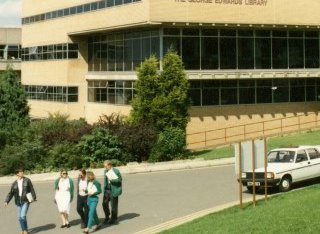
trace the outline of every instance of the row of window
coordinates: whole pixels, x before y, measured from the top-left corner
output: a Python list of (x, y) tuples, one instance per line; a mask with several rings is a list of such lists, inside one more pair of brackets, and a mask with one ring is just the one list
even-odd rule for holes
[(147, 58), (151, 55), (156, 55), (159, 59), (160, 55), (160, 39), (159, 30), (151, 30), (149, 31), (144, 31), (110, 35), (99, 36), (89, 38), (88, 50), (89, 60), (88, 58), (89, 71), (133, 71)]
[(78, 102), (78, 87), (64, 86), (47, 86), (29, 85), (25, 85), (24, 88), (28, 96), (28, 99), (35, 100), (40, 100), (56, 102)]
[(134, 81), (88, 81), (88, 102), (104, 103), (122, 105), (129, 105), (133, 98), (134, 92)]
[(19, 60), (21, 57), (21, 52), (20, 54), (21, 46), (19, 45), (0, 45), (0, 60)]
[[(302, 79), (261, 79), (239, 80), (194, 80), (190, 81), (190, 88), (189, 93), (192, 105), (197, 106), (226, 105), (249, 104), (279, 103), (298, 102), (309, 102), (320, 101), (320, 79), (312, 78)], [(88, 102), (104, 103), (122, 105), (130, 105), (134, 95), (134, 81), (108, 81), (99, 80), (95, 81), (88, 81)], [(78, 87), (48, 86), (38, 86), (26, 85), (25, 89), (28, 94), (28, 99), (62, 102), (78, 102)]]
[(298, 78), (300, 79), (271, 79), (225, 80), (208, 80), (190, 81), (190, 97), (193, 106), (230, 105), (245, 104), (281, 103), (296, 102), (309, 102), (320, 101), (320, 79), (311, 78), (305, 79)]
[(252, 30), (212, 29), (174, 28), (164, 29), (163, 44), (163, 49), (164, 53), (171, 47), (175, 49), (182, 57), (186, 69), (192, 70), (225, 69), (277, 69), (320, 68), (320, 63), (319, 56), (320, 52), (319, 41), (319, 31), (307, 31), (269, 30)]
[(77, 43), (62, 43), (64, 44), (60, 44), (48, 45), (32, 47), (22, 48), (21, 53), (22, 62), (23, 61), (46, 60), (51, 60), (72, 59), (78, 59), (79, 47)]
[(58, 10), (45, 13), (22, 18), (22, 24), (29, 24), (42, 21), (58, 18), (72, 15), (79, 14), (87, 12), (94, 11), (111, 7), (126, 4), (137, 2), (139, 2), (142, 0), (105, 0), (101, 1), (98, 1), (80, 5), (63, 9)]
[(164, 55), (171, 47), (181, 55), (186, 70), (251, 69), (293, 69), (316, 68), (320, 68), (320, 40), (319, 31), (313, 31), (261, 30), (247, 30), (243, 29), (235, 30), (230, 29), (169, 28), (165, 28), (150, 31), (150, 36), (144, 36), (149, 31), (120, 34), (113, 34), (91, 37), (89, 39), (89, 71), (134, 71), (141, 63), (146, 58), (153, 54), (160, 58), (161, 49)]

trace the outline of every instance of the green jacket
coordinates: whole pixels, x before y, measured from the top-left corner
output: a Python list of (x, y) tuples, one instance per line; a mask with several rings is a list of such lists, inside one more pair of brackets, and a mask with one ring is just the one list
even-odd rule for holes
[[(72, 179), (68, 177), (70, 185), (70, 191), (69, 189), (70, 194), (70, 198), (71, 198), (70, 202), (72, 202), (74, 194), (74, 184)], [(55, 185), (55, 190), (59, 190), (58, 189), (60, 178), (58, 178), (55, 180), (54, 187)]]
[(118, 177), (118, 179), (112, 180), (111, 180), (109, 184), (109, 181), (106, 175), (106, 174), (108, 171), (109, 170), (105, 170), (104, 173), (104, 191), (110, 189), (113, 197), (117, 197), (121, 195), (122, 193), (122, 177), (120, 171), (116, 168), (113, 167), (112, 169), (113, 169), (115, 173)]
[[(97, 193), (96, 191), (92, 196), (88, 196), (92, 198), (94, 197), (98, 198), (98, 196), (101, 192), (102, 193), (101, 185), (100, 182), (99, 183), (96, 179), (95, 181), (94, 179), (93, 184), (97, 189)], [(88, 193), (88, 190), (86, 190), (86, 193)], [(88, 181), (88, 185), (89, 183), (91, 181)]]

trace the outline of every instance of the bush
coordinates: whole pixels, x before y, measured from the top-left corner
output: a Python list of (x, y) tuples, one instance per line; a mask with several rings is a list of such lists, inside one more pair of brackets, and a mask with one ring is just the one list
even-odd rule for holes
[(127, 157), (129, 157), (124, 160), (127, 162), (132, 161), (136, 161), (140, 162), (148, 160), (152, 149), (157, 139), (157, 133), (155, 129), (151, 126), (145, 123), (135, 123), (129, 124), (129, 123), (124, 125), (119, 129), (115, 133), (119, 138), (122, 143), (124, 149), (127, 153)]
[(117, 160), (122, 161), (125, 155), (124, 151), (122, 149), (121, 144), (119, 140), (116, 136), (112, 135), (108, 129), (100, 128), (95, 128), (90, 135), (87, 135), (82, 138), (78, 145), (79, 151), (86, 166), (89, 166), (96, 163), (100, 163), (106, 160), (116, 159)]
[(48, 152), (48, 156), (46, 162), (46, 168), (60, 168), (73, 169), (77, 169), (82, 168), (82, 157), (77, 153), (77, 149), (76, 146), (68, 143), (61, 143), (52, 147)]
[(34, 132), (36, 135), (40, 135), (43, 141), (44, 145), (48, 146), (52, 146), (58, 143), (66, 142), (75, 143), (79, 142), (83, 135), (90, 133), (93, 127), (86, 123), (83, 119), (77, 120), (73, 120), (69, 121), (67, 115), (62, 115), (58, 113), (50, 116), (46, 119), (36, 121), (32, 123), (30, 131)]
[(186, 141), (186, 135), (184, 131), (179, 128), (167, 128), (167, 129), (160, 133), (157, 141), (151, 152), (150, 161), (156, 162), (157, 161), (169, 161), (181, 156), (185, 151)]
[(24, 141), (21, 145), (15, 144), (11, 145), (7, 144), (1, 152), (0, 159), (0, 174), (6, 175), (7, 174), (14, 173), (14, 169), (21, 167), (27, 170), (32, 170), (36, 167), (42, 166), (42, 162), (45, 160), (46, 156), (44, 147), (39, 139), (35, 139), (32, 141)]

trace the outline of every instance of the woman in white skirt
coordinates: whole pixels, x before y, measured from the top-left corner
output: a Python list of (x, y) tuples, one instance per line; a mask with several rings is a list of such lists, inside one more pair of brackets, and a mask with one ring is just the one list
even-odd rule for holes
[(61, 228), (70, 228), (69, 219), (70, 209), (70, 205), (73, 199), (74, 189), (74, 184), (72, 179), (68, 177), (68, 172), (65, 170), (61, 170), (60, 177), (55, 182), (55, 201), (58, 207), (59, 212), (61, 216), (62, 222)]

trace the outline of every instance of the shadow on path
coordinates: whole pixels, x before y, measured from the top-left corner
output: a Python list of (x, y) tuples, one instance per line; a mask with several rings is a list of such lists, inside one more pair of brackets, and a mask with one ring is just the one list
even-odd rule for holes
[(29, 232), (31, 234), (33, 234), (41, 232), (50, 230), (56, 228), (56, 225), (54, 224), (48, 224), (46, 225), (40, 226), (30, 229)]

